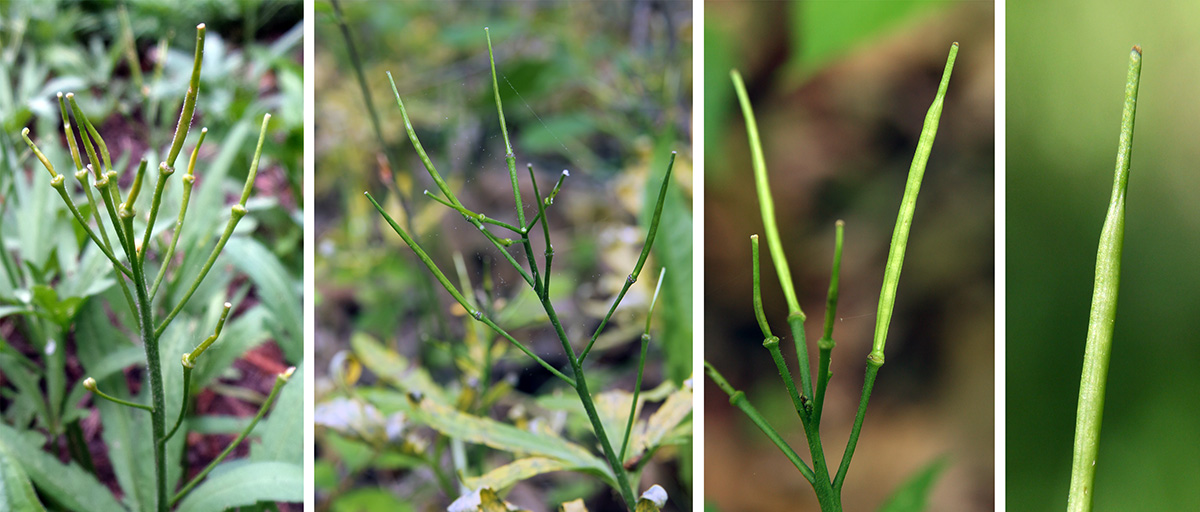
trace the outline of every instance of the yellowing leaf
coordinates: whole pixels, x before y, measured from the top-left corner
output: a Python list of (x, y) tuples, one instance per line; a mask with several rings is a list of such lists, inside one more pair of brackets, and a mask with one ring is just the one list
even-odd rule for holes
[(479, 477), (464, 479), (464, 484), (470, 488), (481, 488), (504, 489), (518, 482), (541, 474), (570, 469), (567, 463), (560, 460), (541, 457), (531, 457), (518, 460), (494, 469)]
[(510, 512), (504, 501), (500, 499), (498, 495), (491, 489), (485, 488), (480, 490), (480, 501), (479, 512)]
[[(607, 435), (614, 445), (614, 449), (619, 449), (627, 423), (633, 398), (631, 393), (619, 390), (614, 390), (598, 394), (593, 397), (596, 408)], [(639, 404), (638, 410), (642, 409)]]
[(645, 432), (638, 445), (639, 449), (634, 455), (639, 455), (661, 444), (671, 431), (691, 415), (693, 404), (693, 391), (689, 385), (672, 393), (658, 410), (648, 420)]
[(488, 418), (473, 416), (428, 399), (423, 399), (417, 408), (413, 408), (413, 419), (425, 424), (447, 436), (517, 454), (525, 454), (561, 460), (567, 469), (589, 473), (598, 476), (612, 486), (616, 480), (606, 462), (597, 457), (581, 446), (544, 431), (535, 434)]
[(358, 359), (382, 380), (407, 392), (416, 391), (440, 403), (451, 403), (445, 391), (433, 381), (428, 372), (418, 366), (410, 365), (408, 361), (398, 353), (385, 347), (371, 336), (360, 332), (351, 336), (351, 345)]
[(581, 498), (568, 502), (564, 503), (559, 507), (559, 512), (589, 512)]

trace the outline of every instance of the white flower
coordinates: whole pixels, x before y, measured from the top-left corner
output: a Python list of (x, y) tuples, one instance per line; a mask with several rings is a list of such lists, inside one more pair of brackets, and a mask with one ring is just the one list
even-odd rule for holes
[(668, 496), (665, 490), (659, 485), (655, 484), (642, 494), (640, 498), (648, 500), (653, 503), (656, 507), (661, 508), (665, 506)]
[(451, 503), (447, 509), (447, 512), (473, 512), (479, 509), (482, 503), (479, 489), (472, 492), (472, 493), (461, 496)]

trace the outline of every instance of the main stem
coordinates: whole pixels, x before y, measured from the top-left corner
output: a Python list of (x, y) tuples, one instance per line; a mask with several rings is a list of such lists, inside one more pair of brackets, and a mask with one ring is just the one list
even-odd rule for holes
[(155, 333), (155, 323), (146, 284), (144, 269), (134, 256), (129, 259), (134, 275), (134, 287), (137, 295), (139, 324), (147, 361), (152, 400), (151, 420), (154, 446), (157, 504), (156, 511), (167, 512), (170, 499), (168, 494), (165, 449), (166, 440), (164, 391), (158, 337)]
[[(832, 486), (819, 429), (819, 425), (812, 412), (812, 402), (810, 399), (801, 409), (797, 411), (804, 429), (813, 464), (813, 469), (815, 477), (812, 486), (823, 511), (828, 512), (841, 512), (840, 493)], [(798, 347), (806, 347), (806, 339), (802, 317), (793, 315), (789, 317), (789, 324)], [(800, 358), (800, 364), (808, 365), (807, 358)]]
[(633, 511), (636, 506), (636, 499), (628, 480), (628, 476), (621, 461), (612, 447), (594, 404), (593, 399), (588, 388), (586, 378), (582, 368), (582, 362), (576, 355), (558, 318), (547, 289), (541, 296), (541, 301), (550, 321), (553, 325), (571, 365), (575, 382), (575, 388), (604, 453), (617, 479), (618, 487), (628, 510)]

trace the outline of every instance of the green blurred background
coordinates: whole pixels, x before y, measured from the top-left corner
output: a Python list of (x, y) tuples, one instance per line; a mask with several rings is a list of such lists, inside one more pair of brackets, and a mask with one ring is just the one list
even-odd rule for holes
[(1200, 223), (1193, 194), (1200, 182), (1194, 169), (1200, 150), (1188, 134), (1194, 131), (1200, 99), (1192, 90), (1200, 75), (1200, 41), (1195, 37), (1200, 18), (1200, 4), (1193, 2), (1048, 2), (1010, 1), (1007, 5), (1007, 290), (1006, 423), (1007, 505), (1012, 510), (1059, 510), (1065, 505), (1069, 481), (1074, 424), (1097, 245), (1110, 194), (1130, 47), (1139, 43), (1144, 52), (1129, 189), (1122, 278), (1095, 486), (1096, 510), (1193, 510), (1200, 507), (1200, 487), (1194, 484), (1200, 465), (1200, 446), (1192, 440), (1200, 429), (1200, 374), (1193, 363), (1200, 355), (1192, 330), (1198, 324), (1200, 268), (1193, 264), (1200, 247)]
[[(729, 68), (742, 71), (759, 123), (782, 235), (803, 309), (808, 315), (808, 336), (814, 366), (831, 260), (835, 219), (847, 221), (831, 381), (823, 430), (827, 456), (838, 463), (859, 399), (886, 255), (907, 174), (926, 111), (933, 100), (951, 42), (961, 42), (940, 125), (917, 206), (886, 353), (843, 494), (846, 510), (877, 510), (901, 483), (941, 456), (947, 464), (933, 484), (929, 510), (993, 510), (994, 214), (994, 5), (990, 2), (886, 2), (707, 2), (705, 16), (705, 357), (741, 389), (799, 453), (808, 460), (803, 431), (765, 348), (752, 311), (749, 235), (762, 232), (743, 119), (730, 85)], [(705, 500), (711, 511), (817, 510), (812, 489), (787, 460), (714, 385), (705, 384)], [(763, 250), (764, 302), (775, 333), (787, 332), (785, 305), (771, 261)], [(785, 357), (795, 365), (791, 339), (783, 340)]]
[[(403, 227), (410, 217), (420, 242), (457, 285), (453, 254), (462, 253), (466, 275), (477, 288), (487, 281), (501, 313), (497, 322), (554, 364), (565, 365), (561, 347), (535, 301), (517, 293), (528, 287), (485, 239), (459, 215), (420, 194), (435, 188), (404, 132), (401, 116), (385, 73), (390, 71), (424, 148), (465, 206), (507, 222), (516, 219), (494, 99), (484, 27), (490, 29), (504, 111), (516, 158), (528, 218), (533, 195), (525, 165), (532, 162), (544, 195), (565, 168), (571, 172), (548, 214), (555, 251), (552, 295), (569, 336), (580, 350), (638, 257), (647, 218), (671, 151), (680, 153), (653, 256), (589, 361), (589, 386), (594, 390), (631, 389), (636, 372), (640, 325), (661, 266), (669, 266), (656, 312), (645, 390), (667, 379), (682, 383), (692, 370), (691, 211), (691, 8), (685, 2), (341, 2), (341, 12), (362, 61), (365, 79), (383, 131), (383, 149), (372, 126), (333, 2), (316, 2), (316, 133), (316, 339), (318, 404), (337, 394), (327, 363), (355, 337), (371, 336), (431, 373), (451, 393), (477, 386), (454, 364), (463, 351), (463, 313), (439, 286), (434, 302), (421, 290), (431, 282), (428, 271), (362, 195), (369, 190)], [(454, 499), (439, 490), (426, 466), (366, 460), (360, 445), (319, 427), (317, 458), (318, 509), (443, 510)], [(583, 496), (594, 511), (616, 504), (594, 479), (559, 472), (515, 486), (505, 499), (532, 510)], [(517, 386), (491, 413), (502, 421), (513, 405), (543, 415), (531, 398), (559, 392), (547, 373), (514, 349), (496, 363), (494, 387), (509, 379)], [(642, 481), (663, 484), (671, 495), (670, 509), (691, 510), (689, 446), (670, 451), (685, 460), (652, 466)], [(479, 459), (492, 468), (502, 459), (496, 451)], [(535, 255), (543, 252), (540, 233), (534, 240)], [(367, 374), (357, 388), (375, 384)], [(524, 261), (516, 245), (510, 253)]]

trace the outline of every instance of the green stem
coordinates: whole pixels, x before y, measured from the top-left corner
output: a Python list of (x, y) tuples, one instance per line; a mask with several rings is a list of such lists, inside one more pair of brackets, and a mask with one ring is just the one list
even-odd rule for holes
[(839, 281), (844, 235), (844, 221), (838, 220), (835, 224), (835, 244), (830, 283), (828, 293), (823, 336), (818, 341), (819, 357), (816, 390), (813, 416), (816, 424), (820, 425), (824, 399), (831, 373), (829, 369), (831, 361), (831, 353), (835, 345), (832, 335), (836, 316), (839, 288)]
[(858, 408), (847, 444), (837, 473), (833, 482), (833, 488), (840, 494), (844, 480), (858, 441), (869, 400), (878, 371), (883, 362), (868, 357), (863, 389)]
[(811, 485), (816, 481), (812, 470), (807, 465), (758, 411), (745, 397), (744, 393), (733, 388), (728, 382), (707, 360), (704, 364), (709, 377), (730, 397), (730, 403), (741, 410), (793, 464)]
[(651, 339), (649, 332), (651, 318), (665, 274), (665, 267), (659, 277), (658, 282), (647, 313), (647, 320), (645, 329), (641, 338), (641, 349), (636, 380), (633, 389), (633, 397), (621, 448), (619, 459), (624, 461), (628, 444), (635, 420), (643, 375), (648, 346)]
[(154, 441), (154, 449), (156, 484), (158, 500), (157, 511), (167, 512), (169, 496), (167, 485), (166, 457), (165, 444), (166, 439), (165, 416), (165, 397), (159, 347), (159, 333), (154, 330), (154, 318), (146, 283), (144, 268), (132, 256), (130, 260), (132, 264), (134, 275), (133, 283), (137, 299), (137, 313), (140, 331), (147, 361), (147, 378), (150, 383), (153, 407), (151, 412), (152, 434)]
[[(548, 224), (545, 218), (546, 204), (540, 193), (534, 173), (532, 165), (528, 165), (528, 169), (537, 207), (537, 214), (527, 227), (527, 231), (540, 220), (542, 225), (544, 240), (546, 247), (544, 253), (544, 269), (545, 273), (542, 283), (542, 289), (544, 294), (548, 296), (550, 292), (550, 287), (552, 263), (554, 255), (554, 250), (551, 242)], [(532, 255), (528, 254), (527, 255), (532, 263)], [(525, 238), (529, 238), (528, 233)]]
[[(180, 427), (187, 411), (190, 398), (191, 389), (190, 385), (191, 375), (193, 367), (189, 366), (184, 362), (183, 367), (182, 396), (182, 401), (176, 421), (172, 427), (165, 436), (163, 441), (164, 443), (173, 437)], [(188, 356), (185, 354), (185, 358)]]
[(1104, 404), (1107, 373), (1110, 360), (1118, 294), (1125, 219), (1126, 192), (1128, 183), (1136, 107), (1142, 60), (1141, 47), (1135, 46), (1131, 49), (1112, 195), (1099, 242), (1095, 271), (1095, 281), (1079, 395), (1068, 506), (1068, 512), (1086, 512), (1091, 510), (1094, 492), (1094, 482)]
[[(526, 227), (518, 180), (515, 168), (515, 157), (508, 134), (499, 91), (494, 57), (489, 29), (485, 26), (484, 30), (488, 45), (494, 96), (506, 150), (505, 158), (510, 177), (520, 227), (523, 231)], [(533, 273), (536, 275), (536, 268)], [(530, 260), (532, 266), (533, 260)]]
[(133, 402), (111, 396), (98, 389), (95, 379), (88, 378), (83, 381), (83, 387), (96, 396), (117, 404), (153, 412), (153, 407), (143, 404)]
[(164, 163), (160, 165), (158, 178), (152, 198), (152, 202), (146, 229), (143, 236), (139, 258), (144, 266), (145, 256), (149, 249), (149, 245), (159, 210), (162, 195), (168, 178), (174, 173), (174, 169), (167, 167)]
[[(571, 365), (575, 383), (574, 387), (592, 425), (593, 431), (600, 443), (603, 453), (616, 477), (618, 490), (625, 501), (628, 510), (634, 510), (636, 503), (635, 493), (629, 483), (628, 473), (614, 451), (595, 407), (582, 366), (583, 357), (577, 357), (547, 292), (540, 297), (541, 303)], [(643, 251), (648, 251), (658, 224), (658, 215), (655, 215), (649, 236)], [(664, 182), (668, 182), (670, 177), (670, 167)], [(547, 231), (547, 247), (551, 246)], [(660, 193), (660, 209), (662, 198)], [(637, 264), (639, 271), (641, 263)]]
[(555, 368), (514, 338), (483, 314), (481, 310), (474, 307), (450, 281), (424, 250), (384, 211), (381, 205), (369, 193), (364, 193), (388, 224), (414, 252), (430, 271), (436, 279), (466, 311), (473, 318), (487, 325), (557, 377), (574, 386), (576, 382)]
[(295, 369), (293, 366), (283, 373), (278, 375), (271, 391), (252, 420), (243, 430), (216, 458), (181, 489), (169, 503), (173, 506), (185, 496), (239, 445), (252, 431), (275, 401), (280, 391), (288, 381)]

